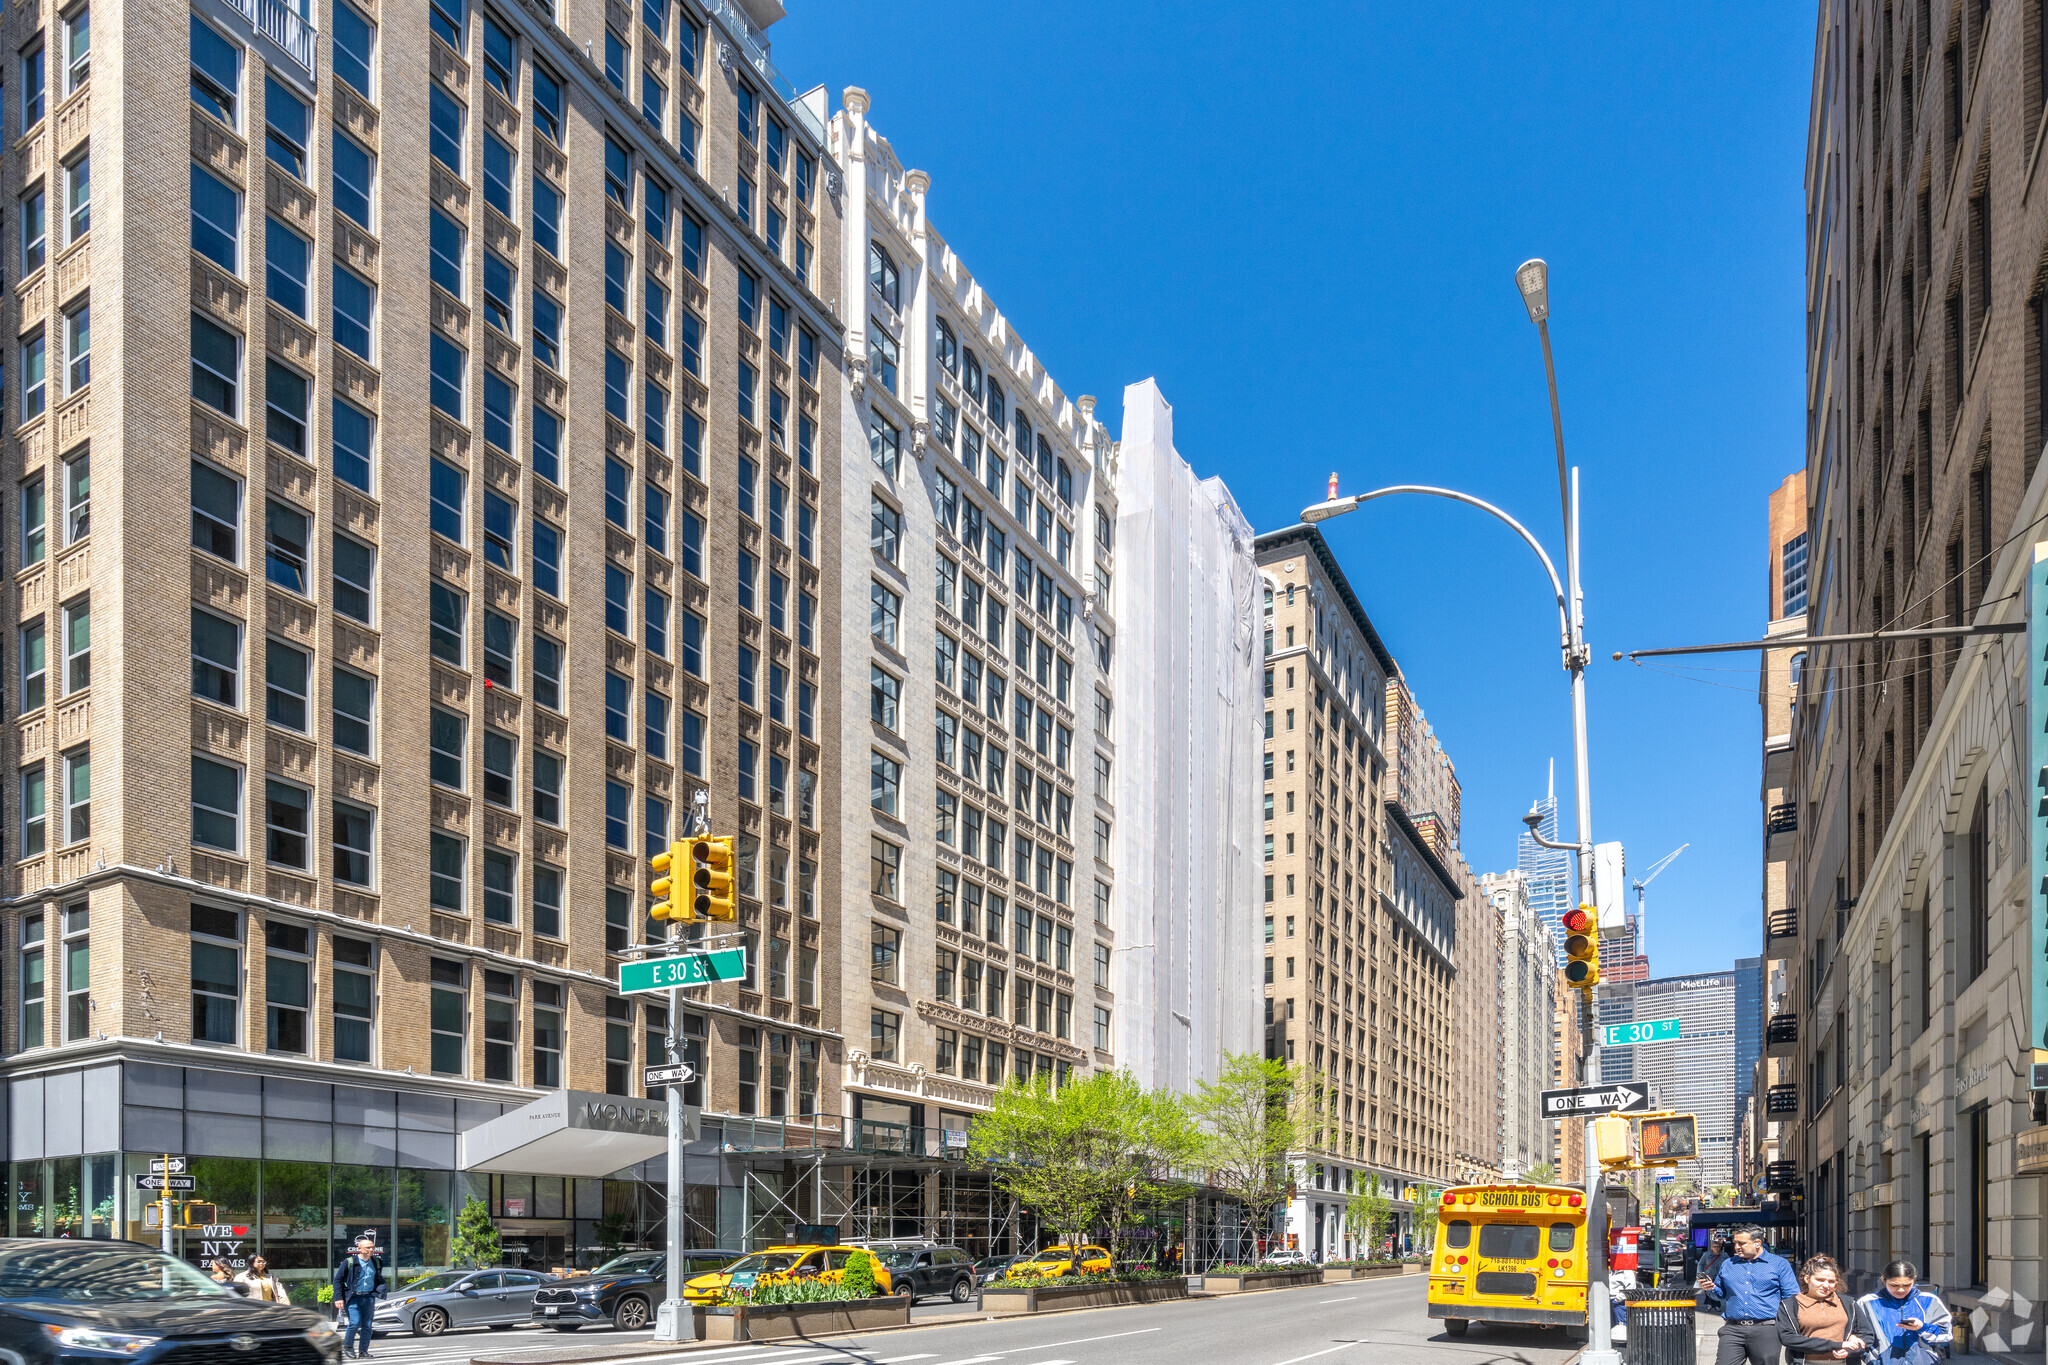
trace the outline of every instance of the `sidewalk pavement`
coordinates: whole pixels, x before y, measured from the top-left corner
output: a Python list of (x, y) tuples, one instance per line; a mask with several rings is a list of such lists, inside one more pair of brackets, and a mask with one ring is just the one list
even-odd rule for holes
[[(585, 1362), (606, 1362), (646, 1356), (672, 1356), (701, 1351), (730, 1351), (747, 1344), (728, 1341), (663, 1342), (647, 1340), (628, 1342), (606, 1342), (600, 1339), (584, 1345), (519, 1349), (510, 1339), (500, 1344), (500, 1349), (475, 1355), (469, 1365), (578, 1365)], [(989, 1316), (970, 1304), (952, 1311), (933, 1312), (917, 1317), (909, 1324), (911, 1328), (948, 1325)], [(870, 1330), (901, 1331), (901, 1327)], [(763, 1343), (765, 1349), (778, 1343)], [(856, 1334), (840, 1332), (836, 1337)]]

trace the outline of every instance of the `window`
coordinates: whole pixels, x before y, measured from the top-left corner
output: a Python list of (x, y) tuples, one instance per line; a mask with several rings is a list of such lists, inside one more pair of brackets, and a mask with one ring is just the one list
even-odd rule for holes
[(668, 657), (668, 641), (669, 600), (666, 595), (650, 586), (644, 590), (645, 643), (649, 651), (659, 657)]
[[(371, 1024), (374, 994), (375, 944), (371, 941), (335, 935), (332, 939), (332, 1024), (334, 1057), (336, 1061), (368, 1063), (371, 1059)], [(337, 12), (348, 7), (337, 5)]]
[(466, 867), (466, 845), (464, 840), (456, 836), (435, 832), (430, 835), (430, 905), (450, 909), (460, 913), (464, 911), (464, 882)]
[(871, 980), (890, 985), (901, 985), (901, 932), (893, 927), (877, 923), (871, 926)]
[(643, 707), (645, 744), (650, 756), (666, 761), (669, 757), (667, 736), (670, 701), (658, 693), (650, 691), (646, 694)]
[[(516, 742), (512, 737), (499, 732), (486, 730), (483, 743), (483, 793), (487, 802), (506, 808), (515, 807), (514, 785)], [(489, 890), (487, 885), (486, 898), (488, 908)]]
[(537, 176), (532, 181), (533, 222), (532, 227), (535, 244), (559, 259), (561, 255), (560, 242), (560, 224), (563, 201), (560, 194)]
[(607, 846), (623, 850), (630, 848), (631, 787), (612, 781), (606, 781), (605, 837)]
[(893, 565), (899, 563), (901, 528), (901, 513), (881, 500), (878, 495), (871, 494), (871, 550)]
[(466, 52), (464, 37), (467, 17), (467, 0), (430, 0), (428, 19), (432, 33), (442, 39), (460, 55)]
[[(191, 612), (192, 644), (192, 694), (229, 707), (239, 706), (240, 624), (195, 608)], [(40, 676), (42, 639), (39, 626), (35, 638), (38, 692), (40, 688)]]
[(367, 756), (373, 754), (374, 681), (368, 677), (337, 666), (332, 673), (333, 694), (332, 735), (337, 748)]
[(89, 595), (64, 604), (63, 617), (65, 664), (63, 693), (68, 696), (89, 686), (91, 679), (91, 612)]
[(22, 826), (21, 854), (22, 858), (41, 857), (46, 847), (46, 775), (43, 765), (38, 763), (21, 771), (19, 783), (20, 787)]
[(91, 163), (89, 155), (82, 155), (67, 165), (64, 169), (67, 243), (79, 241), (89, 232), (91, 224)]
[(643, 67), (642, 76), (642, 113), (658, 129), (665, 127), (666, 88), (649, 70)]
[(191, 219), (191, 248), (232, 274), (240, 274), (239, 246), (241, 213), (241, 196), (237, 191), (195, 164), (190, 169)]
[(366, 99), (375, 99), (371, 87), (371, 73), (373, 69), (376, 27), (351, 5), (338, 2), (333, 8), (333, 29), (330, 44), (334, 74)]
[(430, 353), (430, 400), (433, 406), (459, 422), (465, 420), (465, 389), (467, 352), (436, 332), (431, 338)]
[(372, 219), (375, 169), (375, 157), (352, 138), (337, 130), (333, 136), (332, 193), (336, 208), (363, 228), (374, 231)]
[[(561, 428), (560, 419), (546, 409), (536, 405), (531, 409), (532, 459), (534, 471), (551, 482), (560, 484), (559, 459)], [(536, 301), (543, 297), (535, 294)], [(536, 331), (536, 342), (540, 334)]]
[(483, 862), (484, 918), (488, 923), (514, 924), (514, 900), (516, 889), (516, 862), (513, 854), (494, 849), (486, 849)]
[(901, 310), (899, 273), (895, 261), (878, 241), (871, 241), (869, 255), (869, 283), (881, 300), (891, 308)]
[(277, 640), (268, 640), (266, 644), (266, 717), (269, 723), (300, 732), (308, 731), (308, 705), (310, 693), (311, 658), (305, 652)]
[(877, 413), (871, 413), (869, 431), (871, 460), (884, 476), (893, 482), (898, 478), (900, 461), (900, 431)]
[[(194, 15), (189, 19), (190, 69), (190, 89), (193, 102), (231, 128), (236, 127), (243, 51)], [(29, 116), (26, 87), (22, 129), (27, 130), (35, 120)], [(342, 66), (337, 52), (337, 71)], [(24, 59), (25, 86), (28, 73)], [(40, 104), (35, 117), (40, 117)]]
[(22, 130), (29, 130), (44, 117), (46, 99), (45, 54), (42, 45), (38, 42), (33, 48), (23, 53), (21, 58)]
[(561, 936), (561, 897), (563, 873), (557, 868), (538, 866), (534, 870), (533, 893), (533, 928), (535, 933), (553, 937)]
[(871, 806), (882, 813), (893, 817), (898, 814), (902, 764), (874, 750), (871, 754)]
[(871, 319), (871, 327), (869, 332), (868, 365), (871, 377), (893, 396), (897, 391), (898, 349), (895, 340), (882, 329), (878, 320)]
[(372, 329), (375, 313), (376, 287), (337, 262), (333, 276), (333, 331), (336, 344), (366, 360), (372, 360)]
[(297, 179), (306, 180), (306, 150), (310, 140), (311, 112), (308, 105), (272, 78), (266, 77), (265, 108), (266, 130), (266, 154), (269, 160), (287, 170)]
[(608, 348), (605, 352), (605, 404), (607, 413), (621, 423), (630, 426), (632, 421), (630, 399), (631, 375), (631, 361)]
[(705, 771), (703, 746), (705, 719), (693, 712), (685, 711), (682, 716), (680, 744), (682, 766), (686, 771), (698, 776), (703, 776)]
[(270, 356), (266, 365), (266, 436), (269, 441), (303, 458), (308, 454), (307, 429), (312, 380)]
[[(46, 363), (46, 339), (40, 332), (22, 339), (22, 415), (24, 420), (42, 414), (46, 405), (45, 375)], [(196, 386), (197, 370), (195, 361), (195, 396), (199, 396)]]
[(892, 732), (900, 731), (898, 716), (901, 684), (898, 679), (878, 666), (871, 664), (871, 721)]
[(90, 304), (84, 304), (66, 314), (63, 325), (66, 365), (66, 393), (77, 393), (90, 383)]
[(702, 642), (704, 634), (704, 619), (694, 613), (686, 611), (679, 613), (681, 635), (681, 645), (679, 661), (685, 670), (699, 677), (705, 676), (702, 649)]
[(366, 623), (372, 622), (375, 551), (373, 547), (338, 532), (332, 537), (332, 594), (336, 612)]
[[(310, 243), (274, 218), (265, 217), (266, 288), (271, 300), (297, 316), (310, 320), (309, 287)], [(200, 249), (198, 238), (200, 230), (195, 193), (194, 248)]]
[(24, 566), (42, 562), (45, 550), (46, 504), (44, 485), (41, 478), (37, 477), (23, 484), (20, 492), (22, 561)]
[(467, 718), (454, 712), (435, 707), (430, 709), (430, 774), (433, 782), (459, 790), (464, 787), (464, 770)]
[(631, 638), (630, 616), (631, 575), (625, 570), (608, 563), (605, 567), (605, 618), (607, 628), (626, 638)]
[(491, 610), (486, 610), (484, 617), (483, 653), (485, 678), (491, 686), (516, 690), (516, 673), (515, 660), (518, 622)]
[(561, 707), (561, 683), (563, 652), (561, 644), (547, 636), (536, 634), (534, 638), (533, 651), (534, 699), (540, 704), (559, 711)]
[(430, 1068), (437, 1074), (460, 1075), (464, 1074), (466, 1006), (465, 968), (462, 962), (439, 958), (430, 958)]
[(433, 656), (460, 667), (465, 665), (465, 639), (467, 598), (465, 594), (438, 582), (430, 585), (430, 649)]
[(487, 14), (480, 17), (483, 42), (483, 53), (486, 81), (509, 101), (516, 102), (519, 96), (517, 51), (513, 36)]
[(759, 704), (756, 693), (758, 670), (758, 653), (754, 648), (742, 645), (738, 650), (738, 700), (741, 705), (752, 708)]
[(534, 789), (533, 808), (535, 819), (558, 826), (561, 822), (562, 759), (541, 749), (533, 753), (534, 767)]
[(238, 1042), (238, 1023), (241, 982), (240, 964), (241, 916), (231, 911), (195, 904), (190, 907), (191, 955), (192, 1035), (194, 1041), (232, 1045)]
[(305, 927), (271, 920), (265, 923), (266, 968), (266, 1035), (268, 1051), (301, 1054), (309, 1050), (308, 1012), (311, 994), (310, 983), (311, 958), (310, 935)]
[(266, 503), (266, 579), (301, 595), (309, 592), (308, 572), (311, 518), (306, 514), (274, 499)]
[(374, 816), (372, 810), (336, 799), (332, 806), (333, 822), (333, 875), (338, 882), (362, 886), (372, 886), (371, 845)]
[(194, 844), (234, 852), (239, 851), (239, 821), (242, 773), (240, 768), (194, 755), (191, 770), (192, 798), (192, 840)]
[(901, 855), (901, 848), (877, 836), (871, 838), (871, 894), (899, 904), (901, 900), (899, 886)]

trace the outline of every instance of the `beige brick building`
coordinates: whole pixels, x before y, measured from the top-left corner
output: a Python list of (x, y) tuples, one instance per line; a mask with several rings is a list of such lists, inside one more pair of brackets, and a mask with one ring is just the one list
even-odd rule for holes
[[(635, 1095), (666, 1021), (659, 1009), (614, 995), (619, 950), (643, 940), (647, 855), (687, 827), (693, 793), (708, 786), (713, 827), (740, 837), (748, 981), (693, 992), (684, 1031), (703, 1074), (688, 1096), (707, 1113), (838, 1126), (837, 774), (840, 353), (839, 182), (823, 152), (822, 94), (797, 102), (766, 56), (775, 0), (467, 4), (324, 0), (304, 18), (268, 0), (7, 11), (7, 256), (15, 319), (5, 404), (16, 641), (9, 660), (6, 1054), (19, 1231), (53, 1231), (71, 1193), (122, 1228), (140, 1209), (106, 1178), (125, 1153), (181, 1149), (218, 1161), (218, 1190), (279, 1157), (393, 1171), (395, 1202), (347, 1214), (388, 1231), (401, 1264), (433, 1259), (432, 1218), (484, 1177), (453, 1172), (453, 1132), (552, 1088)], [(487, 1194), (535, 1263), (566, 1260), (633, 1190), (492, 1175)], [(691, 1196), (705, 1236), (744, 1236), (761, 1215), (726, 1172)]]

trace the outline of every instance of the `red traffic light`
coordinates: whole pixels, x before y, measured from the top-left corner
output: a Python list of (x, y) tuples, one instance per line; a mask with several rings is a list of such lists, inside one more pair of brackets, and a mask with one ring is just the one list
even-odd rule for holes
[(1595, 925), (1592, 913), (1586, 907), (1576, 907), (1565, 912), (1562, 918), (1562, 924), (1568, 934), (1584, 933)]

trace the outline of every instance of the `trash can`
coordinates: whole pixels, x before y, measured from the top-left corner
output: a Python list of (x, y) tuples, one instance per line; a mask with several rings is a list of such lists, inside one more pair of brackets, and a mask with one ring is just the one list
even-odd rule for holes
[(1623, 1356), (1625, 1365), (1696, 1365), (1695, 1302), (1691, 1297), (1674, 1297), (1671, 1290), (1642, 1288), (1626, 1291), (1626, 1339)]

